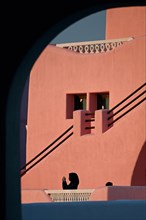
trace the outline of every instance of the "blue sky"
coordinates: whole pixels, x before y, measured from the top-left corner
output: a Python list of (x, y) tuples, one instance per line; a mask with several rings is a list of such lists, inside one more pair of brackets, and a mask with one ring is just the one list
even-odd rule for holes
[(105, 33), (106, 27), (105, 29), (106, 23), (106, 11), (104, 10), (96, 13), (94, 13), (78, 21), (71, 25), (55, 37), (50, 43), (50, 44), (65, 43), (72, 42), (91, 41), (100, 40), (105, 39)]

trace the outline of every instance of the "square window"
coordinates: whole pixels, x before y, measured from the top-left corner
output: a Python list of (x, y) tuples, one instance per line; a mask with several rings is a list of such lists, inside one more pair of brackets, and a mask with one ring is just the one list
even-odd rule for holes
[(90, 111), (94, 112), (95, 110), (104, 109), (109, 109), (109, 92), (102, 92), (98, 93), (90, 93), (89, 96), (89, 107)]
[(80, 110), (78, 109), (85, 110), (86, 110), (86, 94), (78, 94), (74, 95), (74, 110)]
[(73, 111), (78, 110), (86, 110), (86, 105), (87, 95), (85, 94), (67, 94), (66, 99), (66, 118), (68, 119), (72, 119), (73, 117)]
[(97, 110), (100, 109), (109, 109), (109, 93), (98, 93), (97, 96)]

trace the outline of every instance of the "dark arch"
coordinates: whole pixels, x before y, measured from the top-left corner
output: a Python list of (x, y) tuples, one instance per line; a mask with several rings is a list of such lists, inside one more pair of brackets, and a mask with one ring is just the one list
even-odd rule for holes
[(131, 185), (134, 186), (146, 186), (146, 142), (145, 142), (142, 147), (137, 159), (133, 172), (131, 180)]
[[(92, 0), (87, 3), (82, 4), (82, 2), (74, 1), (74, 5), (71, 5), (66, 1), (51, 2), (51, 7), (45, 5), (42, 9), (41, 5), (37, 5), (37, 1), (33, 8), (28, 4), (24, 5), (22, 1), (20, 6), (13, 1), (11, 6), (10, 4), (5, 6), (3, 15), (4, 27), (1, 26), (1, 33), (5, 33), (1, 41), (2, 43), (1, 53), (3, 57), (3, 61), (1, 66), (1, 70), (3, 77), (1, 80), (1, 109), (0, 107), (1, 115), (1, 153), (0, 151), (1, 158), (2, 178), (1, 182), (3, 191), (1, 195), (1, 199), (3, 205), (1, 214), (3, 219), (10, 220), (21, 219), (20, 192), (19, 165), (20, 156), (19, 155), (19, 124), (20, 104), (25, 83), (32, 67), (35, 61), (48, 43), (61, 31), (67, 27), (67, 26), (84, 17), (99, 10), (103, 10), (107, 8), (142, 5), (145, 5), (145, 1), (141, 0), (135, 2), (127, 0), (119, 1), (110, 0), (103, 1), (105, 0), (92, 1)], [(48, 15), (48, 19), (42, 16), (47, 13)], [(42, 36), (43, 33), (47, 33), (46, 34)], [(38, 13), (42, 10), (41, 14)]]

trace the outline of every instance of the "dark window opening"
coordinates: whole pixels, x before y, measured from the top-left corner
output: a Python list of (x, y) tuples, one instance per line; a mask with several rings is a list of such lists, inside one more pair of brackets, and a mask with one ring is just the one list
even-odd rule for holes
[(98, 93), (97, 96), (97, 110), (102, 109), (109, 109), (109, 93)]
[(80, 110), (78, 109), (82, 110), (86, 110), (86, 94), (80, 94), (82, 95), (78, 94), (80, 95), (74, 95), (74, 110)]
[(73, 111), (78, 110), (86, 110), (86, 96), (87, 98), (86, 94), (67, 94), (66, 99), (66, 118), (68, 119), (72, 119), (73, 117)]
[(93, 112), (100, 109), (109, 109), (109, 92), (102, 92), (98, 93), (89, 93), (89, 108), (91, 112)]

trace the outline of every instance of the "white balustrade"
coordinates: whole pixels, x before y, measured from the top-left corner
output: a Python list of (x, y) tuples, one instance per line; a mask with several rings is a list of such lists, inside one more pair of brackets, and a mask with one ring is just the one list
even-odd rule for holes
[(128, 42), (134, 39), (133, 37), (127, 37), (129, 38), (124, 38), (108, 40), (93, 41), (83, 42), (66, 43), (60, 44), (56, 44), (57, 47), (65, 48), (67, 49), (75, 52), (87, 54), (92, 53), (100, 53), (107, 52), (116, 48), (117, 47), (121, 46), (123, 43)]
[(44, 190), (47, 195), (51, 198), (53, 202), (72, 202), (76, 201), (74, 202), (81, 201), (88, 201), (90, 196), (94, 191), (94, 189), (77, 189), (75, 190)]

